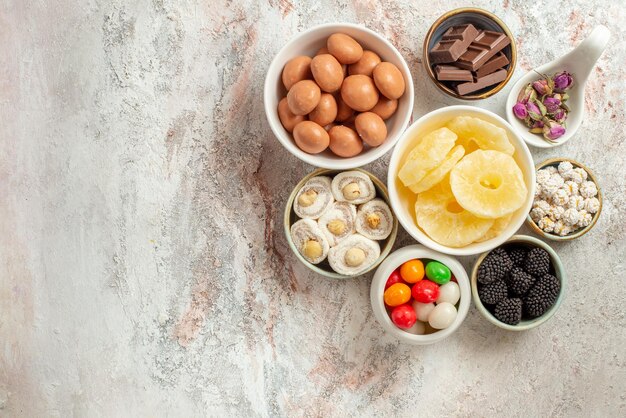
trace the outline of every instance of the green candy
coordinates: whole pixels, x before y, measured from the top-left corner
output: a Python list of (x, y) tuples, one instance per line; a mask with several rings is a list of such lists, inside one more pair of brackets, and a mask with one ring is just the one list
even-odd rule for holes
[(425, 270), (426, 275), (428, 279), (440, 285), (442, 285), (450, 281), (451, 277), (451, 272), (449, 268), (443, 264), (436, 261), (432, 261), (427, 263)]

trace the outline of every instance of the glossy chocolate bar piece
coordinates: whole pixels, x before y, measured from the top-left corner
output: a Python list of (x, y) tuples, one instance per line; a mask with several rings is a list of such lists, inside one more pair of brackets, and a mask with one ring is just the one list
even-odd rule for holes
[(475, 71), (482, 67), (485, 63), (504, 48), (510, 44), (511, 40), (503, 33), (488, 31), (482, 31), (470, 45), (465, 53), (456, 61), (456, 65), (461, 68), (473, 71)]
[(477, 36), (480, 32), (471, 24), (464, 24), (466, 25), (454, 26), (448, 29), (442, 36), (442, 40), (451, 40), (456, 39), (466, 41), (468, 46)]
[(489, 74), (482, 77), (476, 78), (471, 82), (461, 83), (455, 86), (455, 89), (459, 95), (466, 95), (501, 82), (506, 79), (507, 75), (507, 70), (501, 69)]
[(490, 74), (503, 67), (509, 64), (509, 60), (503, 52), (499, 52), (489, 60), (481, 67), (475, 71), (476, 77), (482, 77), (486, 75)]
[(436, 78), (441, 81), (473, 81), (473, 76), (470, 70), (464, 70), (452, 65), (436, 65), (435, 70)]
[(431, 63), (436, 64), (455, 62), (459, 57), (465, 53), (468, 47), (476, 38), (479, 34), (479, 31), (471, 24), (452, 27), (446, 31), (439, 42), (429, 51)]

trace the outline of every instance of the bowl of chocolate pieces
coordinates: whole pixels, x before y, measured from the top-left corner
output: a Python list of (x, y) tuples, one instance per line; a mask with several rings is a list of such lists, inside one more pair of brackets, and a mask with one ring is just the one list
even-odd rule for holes
[(515, 68), (517, 56), (514, 38), (507, 26), (494, 14), (478, 8), (459, 8), (446, 13), (436, 20), (427, 33), (423, 49), (423, 63), (431, 79), (440, 90), (453, 97), (464, 100), (476, 100), (490, 97), (502, 89), (510, 79)]

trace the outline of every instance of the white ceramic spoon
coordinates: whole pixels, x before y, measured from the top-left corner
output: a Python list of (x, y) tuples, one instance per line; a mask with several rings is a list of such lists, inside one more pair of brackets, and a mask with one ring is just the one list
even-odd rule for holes
[[(513, 87), (509, 94), (506, 105), (506, 114), (507, 120), (528, 145), (541, 148), (549, 148), (561, 145), (573, 137), (580, 126), (584, 116), (584, 88), (588, 77), (608, 43), (611, 32), (604, 26), (600, 25), (595, 27), (589, 37), (580, 43), (577, 47), (567, 54), (553, 61), (543, 65), (529, 72), (520, 78)], [(548, 142), (539, 134), (530, 133), (526, 125), (513, 114), (512, 108), (516, 103), (520, 90), (528, 84), (540, 78), (538, 73), (550, 76), (560, 71), (567, 71), (572, 74), (574, 82), (572, 88), (567, 91), (569, 99), (566, 103), (570, 110), (566, 123), (566, 133), (554, 142)]]

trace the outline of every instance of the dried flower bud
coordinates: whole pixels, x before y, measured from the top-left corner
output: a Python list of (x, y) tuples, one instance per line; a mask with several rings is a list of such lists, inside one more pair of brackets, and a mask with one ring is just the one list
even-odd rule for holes
[(556, 91), (563, 92), (569, 89), (573, 84), (573, 78), (571, 74), (566, 71), (562, 72), (554, 75), (552, 79), (554, 83), (555, 89)]
[(558, 123), (561, 124), (563, 124), (567, 118), (567, 112), (562, 108), (558, 109), (553, 115), (554, 120)]
[(546, 79), (542, 79), (534, 82), (532, 84), (533, 87), (538, 94), (544, 96), (542, 95), (550, 94), (552, 93), (552, 89)]
[(540, 120), (538, 121), (533, 121), (533, 123), (528, 127), (530, 127), (529, 132), (537, 134), (543, 134), (543, 132), (544, 122)]
[(531, 119), (536, 120), (541, 120), (543, 116), (542, 116), (540, 108), (539, 108), (535, 102), (529, 102), (527, 103), (526, 104), (526, 109)]
[(513, 112), (515, 116), (519, 119), (524, 119), (528, 116), (528, 112), (524, 103), (518, 102), (513, 107)]
[(546, 97), (543, 101), (543, 105), (544, 105), (546, 109), (548, 114), (553, 114), (559, 110), (560, 110), (560, 106), (561, 102), (559, 99), (552, 97)]
[(525, 104), (526, 103), (532, 99), (536, 98), (536, 93), (533, 88), (531, 84), (528, 84), (524, 89), (520, 91), (519, 96), (518, 94), (517, 102)]
[(565, 132), (565, 128), (561, 125), (554, 121), (549, 121), (544, 125), (543, 130), (543, 134), (544, 138), (549, 139), (547, 140), (553, 141), (557, 139), (562, 136)]

